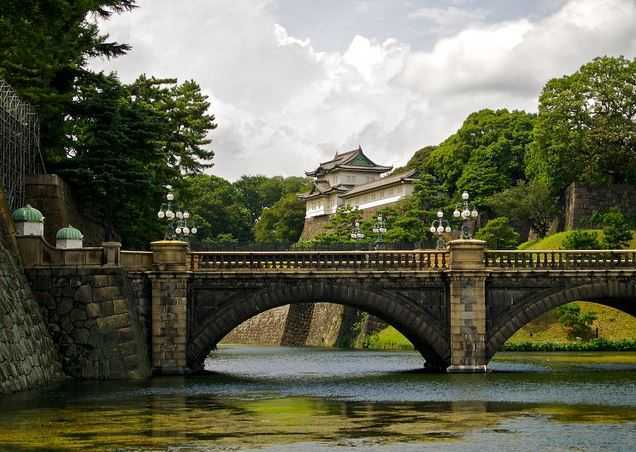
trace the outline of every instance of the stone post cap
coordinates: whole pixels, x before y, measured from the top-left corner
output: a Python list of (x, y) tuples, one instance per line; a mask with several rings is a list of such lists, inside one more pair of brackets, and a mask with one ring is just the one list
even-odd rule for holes
[(449, 246), (457, 248), (461, 247), (462, 248), (480, 248), (478, 247), (485, 248), (486, 246), (486, 242), (482, 240), (472, 239), (459, 239), (448, 242)]
[(163, 240), (161, 241), (156, 241), (151, 243), (151, 249), (153, 253), (153, 267), (159, 271), (182, 271), (187, 270), (187, 259), (188, 243), (186, 242), (174, 240)]
[(450, 270), (479, 270), (484, 268), (484, 255), (486, 247), (486, 242), (481, 240), (469, 239), (462, 239), (449, 242), (450, 256)]
[(183, 241), (173, 240), (160, 240), (162, 241), (157, 241), (151, 242), (151, 247), (161, 247), (170, 246), (181, 247), (179, 246), (187, 247), (188, 243)]
[(121, 248), (122, 245), (121, 242), (109, 241), (107, 242), (102, 242), (102, 246), (104, 247), (115, 248)]

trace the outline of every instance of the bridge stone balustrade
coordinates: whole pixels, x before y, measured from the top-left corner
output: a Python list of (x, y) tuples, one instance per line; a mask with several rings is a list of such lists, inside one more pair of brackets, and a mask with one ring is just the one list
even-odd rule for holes
[(200, 370), (207, 355), (222, 338), (242, 322), (264, 311), (287, 304), (329, 302), (355, 307), (379, 317), (402, 332), (423, 355), (427, 367), (452, 372), (483, 372), (494, 354), (516, 330), (547, 311), (567, 302), (585, 300), (604, 304), (636, 316), (636, 251), (508, 251), (486, 250), (484, 242), (473, 240), (451, 241), (448, 251), (430, 250), (391, 251), (188, 252), (187, 243), (171, 241), (153, 242), (150, 252), (120, 251), (117, 244), (106, 244), (102, 247), (77, 250), (56, 250), (37, 238), (18, 238), (26, 269), (41, 269), (40, 278), (48, 269), (65, 268), (65, 275), (69, 274), (69, 267), (102, 269), (111, 267), (125, 272), (131, 291), (130, 318), (140, 324), (154, 373), (179, 374)]

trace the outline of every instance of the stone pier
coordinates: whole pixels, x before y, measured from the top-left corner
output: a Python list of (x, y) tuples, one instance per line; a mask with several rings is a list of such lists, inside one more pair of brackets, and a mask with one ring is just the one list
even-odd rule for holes
[(486, 372), (486, 281), (487, 275), (484, 262), (485, 242), (477, 240), (457, 240), (450, 243), (450, 328), (451, 362), (447, 372), (463, 373)]
[(165, 374), (183, 374), (189, 371), (186, 360), (188, 284), (187, 261), (187, 243), (176, 241), (158, 241), (151, 244), (153, 255), (153, 271), (150, 275), (152, 282), (152, 363), (154, 373)]

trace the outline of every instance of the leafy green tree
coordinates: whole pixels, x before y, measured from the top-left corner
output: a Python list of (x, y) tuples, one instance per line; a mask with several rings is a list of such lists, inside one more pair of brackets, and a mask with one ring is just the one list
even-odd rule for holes
[(212, 237), (208, 236), (204, 237), (200, 241), (201, 244), (208, 249), (223, 249), (230, 248), (239, 244), (239, 241), (230, 233), (222, 233)]
[(254, 228), (254, 237), (257, 242), (268, 243), (282, 242), (285, 243), (295, 243), (299, 238), (303, 229), (305, 218), (305, 204), (297, 198), (296, 194), (287, 194), (279, 200), (270, 208), (264, 208), (261, 215)]
[(67, 121), (68, 133), (74, 139), (66, 149), (66, 158), (58, 162), (57, 171), (71, 183), (85, 210), (98, 218), (104, 226), (107, 241), (113, 236), (113, 229), (121, 233), (125, 245), (140, 246), (140, 241), (150, 240), (159, 231), (155, 221), (155, 207), (160, 203), (160, 185), (170, 182), (168, 173), (156, 173), (151, 166), (152, 161), (159, 165), (164, 159), (160, 147), (156, 144), (166, 131), (160, 115), (145, 104), (131, 97), (128, 87), (120, 83), (114, 75), (84, 73), (79, 79), (74, 103), (70, 109)]
[(401, 167), (394, 168), (392, 174), (400, 174), (408, 171), (414, 169), (421, 170), (432, 152), (436, 149), (436, 146), (425, 146), (414, 153), (405, 166)]
[(131, 94), (137, 101), (142, 102), (157, 112), (165, 123), (166, 131), (159, 143), (166, 157), (166, 164), (182, 174), (197, 174), (213, 166), (211, 160), (215, 154), (208, 146), (211, 142), (207, 135), (217, 127), (214, 115), (208, 114), (210, 104), (207, 96), (202, 93), (200, 87), (195, 81), (191, 80), (178, 84), (176, 79), (160, 79), (143, 75), (130, 85)]
[(501, 192), (493, 194), (486, 200), (486, 204), (499, 215), (507, 216), (515, 221), (523, 223), (528, 222), (539, 238), (545, 237), (549, 230), (553, 221), (559, 213), (558, 198), (554, 196), (549, 186), (544, 181), (533, 181), (529, 183), (519, 180), (518, 184)]
[(591, 326), (597, 318), (596, 313), (592, 312), (582, 313), (580, 306), (574, 303), (563, 305), (557, 309), (560, 324), (567, 330), (569, 339), (573, 339), (580, 338), (586, 340), (590, 339), (595, 335), (591, 327)]
[(193, 220), (199, 231), (195, 240), (202, 242), (206, 239), (216, 244), (220, 238), (231, 236), (242, 243), (250, 241), (251, 237), (251, 222), (249, 210), (244, 204), (240, 193), (236, 187), (226, 180), (216, 176), (202, 174), (185, 177), (178, 187), (177, 198), (180, 204), (188, 207), (194, 215)]
[(243, 176), (233, 184), (239, 190), (250, 213), (251, 218), (254, 223), (261, 215), (264, 208), (271, 207), (286, 195), (293, 194), (308, 190), (309, 184), (309, 179), (302, 177), (292, 177), (284, 178), (279, 176), (271, 177), (258, 175), (254, 176)]
[(633, 236), (630, 226), (621, 212), (615, 209), (612, 209), (603, 215), (604, 235), (602, 242), (603, 246), (608, 249), (622, 249), (628, 247)]
[(423, 160), (422, 171), (431, 175), (439, 182), (437, 189), (445, 192), (449, 198), (457, 200), (463, 190), (469, 191), (473, 200), (481, 207), (485, 198), (509, 187), (524, 178), (524, 163), (525, 155), (531, 143), (535, 119), (534, 115), (519, 111), (499, 110), (495, 111), (486, 109), (469, 115), (460, 129), (429, 153)]
[(602, 247), (598, 239), (598, 236), (596, 232), (592, 232), (577, 230), (568, 233), (566, 237), (562, 243), (561, 248), (567, 250), (582, 250), (601, 249)]
[(498, 249), (515, 249), (519, 243), (519, 234), (510, 226), (508, 217), (499, 217), (489, 221), (486, 225), (477, 231), (475, 238), (477, 239), (486, 241), (488, 248), (497, 250)]
[(527, 174), (534, 179), (543, 179), (559, 193), (572, 182), (600, 183), (636, 183), (636, 92), (634, 88), (636, 77), (636, 59), (629, 60), (623, 57), (600, 57), (586, 64), (573, 74), (551, 80), (545, 85), (539, 100), (539, 112), (535, 133), (535, 138), (527, 157)]
[(100, 33), (96, 19), (105, 20), (113, 15), (132, 10), (136, 5), (134, 0), (3, 0), (0, 15), (0, 76), (9, 82), (21, 96), (37, 108), (41, 122), (41, 146), (47, 161), (53, 161), (65, 157), (65, 117), (74, 109), (77, 79), (89, 72), (86, 68), (89, 58), (100, 57), (113, 58), (124, 54), (131, 48), (127, 45), (111, 41), (107, 35)]

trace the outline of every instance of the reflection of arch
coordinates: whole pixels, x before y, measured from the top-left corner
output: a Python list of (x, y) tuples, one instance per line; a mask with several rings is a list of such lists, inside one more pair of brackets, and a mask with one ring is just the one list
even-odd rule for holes
[(487, 359), (489, 360), (513, 334), (528, 323), (549, 311), (562, 305), (575, 301), (584, 301), (596, 303), (617, 309), (636, 317), (636, 284), (627, 280), (615, 280), (574, 286), (552, 294), (540, 299), (526, 303), (522, 303), (515, 309), (510, 311), (505, 321), (500, 322), (500, 326), (497, 330), (489, 332), (487, 347)]
[(221, 307), (208, 318), (189, 341), (187, 354), (188, 366), (192, 369), (196, 370), (201, 368), (206, 357), (214, 346), (227, 334), (238, 325), (252, 317), (270, 309), (288, 304), (328, 302), (357, 308), (376, 316), (394, 327), (407, 337), (426, 360), (427, 367), (446, 369), (450, 359), (450, 348), (448, 342), (438, 323), (422, 308), (397, 296), (393, 297), (356, 286), (329, 281), (309, 281), (296, 281), (292, 284), (274, 284)]

